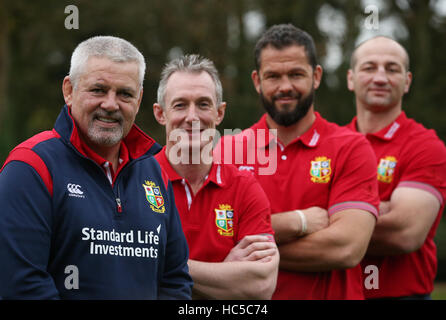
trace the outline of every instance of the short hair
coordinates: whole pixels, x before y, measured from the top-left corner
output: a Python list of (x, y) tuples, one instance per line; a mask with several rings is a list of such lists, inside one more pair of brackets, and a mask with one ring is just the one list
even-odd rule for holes
[(357, 61), (356, 56), (357, 50), (364, 44), (372, 40), (374, 40), (378, 38), (384, 38), (393, 41), (399, 45), (403, 50), (405, 54), (406, 58), (406, 60), (404, 63), (407, 72), (410, 68), (410, 58), (408, 53), (406, 49), (398, 42), (390, 37), (381, 35), (378, 35), (361, 42), (355, 48), (350, 58), (350, 69), (354, 69), (356, 65)]
[(306, 32), (298, 28), (291, 24), (280, 24), (278, 25), (274, 25), (264, 32), (260, 39), (256, 43), (254, 51), (255, 59), (255, 67), (258, 72), (260, 68), (261, 63), (260, 59), (261, 53), (264, 48), (271, 46), (278, 50), (295, 45), (304, 47), (305, 52), (309, 63), (312, 67), (314, 71), (317, 65), (316, 49), (313, 38)]
[(158, 102), (164, 109), (166, 87), (169, 77), (176, 72), (197, 73), (207, 72), (211, 77), (215, 85), (217, 107), (219, 107), (222, 102), (223, 91), (222, 86), (217, 69), (212, 61), (197, 54), (186, 54), (176, 59), (172, 60), (165, 65), (161, 73), (161, 77), (157, 93), (157, 98)]
[(142, 89), (146, 67), (143, 55), (141, 53), (136, 47), (129, 42), (121, 38), (110, 36), (94, 36), (80, 43), (75, 49), (71, 57), (69, 76), (74, 88), (76, 88), (79, 78), (82, 74), (87, 63), (90, 57), (106, 58), (114, 62), (136, 62), (138, 66), (139, 85)]

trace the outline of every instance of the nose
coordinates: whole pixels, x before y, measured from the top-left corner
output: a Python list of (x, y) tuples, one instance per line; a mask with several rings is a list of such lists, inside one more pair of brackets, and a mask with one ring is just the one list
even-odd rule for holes
[(110, 112), (115, 111), (119, 109), (119, 106), (116, 93), (112, 90), (109, 90), (102, 103), (101, 104), (101, 108), (105, 109), (105, 110)]
[(197, 106), (193, 103), (191, 103), (188, 108), (187, 111), (186, 118), (186, 122), (191, 123), (194, 121), (199, 121), (198, 110)]
[(376, 72), (373, 77), (373, 82), (376, 84), (383, 85), (388, 83), (388, 79), (386, 71), (384, 67), (385, 66), (379, 66)]
[(279, 84), (279, 92), (284, 93), (288, 93), (292, 91), (293, 91), (293, 87), (291, 82), (289, 78), (286, 76), (282, 77), (281, 78)]

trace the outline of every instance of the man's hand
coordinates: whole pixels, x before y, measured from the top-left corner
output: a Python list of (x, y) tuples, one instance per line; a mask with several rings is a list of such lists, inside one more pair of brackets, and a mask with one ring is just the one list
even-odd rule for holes
[(270, 299), (275, 289), (276, 285), (279, 262), (279, 252), (272, 236), (267, 234), (265, 235), (252, 235), (246, 236), (235, 246), (231, 250), (223, 262), (206, 262), (191, 260), (188, 262), (190, 274), (194, 281), (193, 293), (194, 291), (194, 297), (216, 299), (220, 300), (227, 299), (241, 299), (245, 300), (260, 299), (264, 300)]
[(223, 262), (238, 261), (257, 261), (266, 262), (271, 261), (272, 257), (273, 256), (278, 253), (278, 251), (274, 238), (270, 235), (248, 235), (243, 238), (235, 247), (233, 247)]
[(324, 209), (319, 207), (311, 207), (305, 210), (302, 210), (307, 220), (307, 230), (305, 234), (310, 234), (316, 232), (325, 228), (328, 227), (329, 223), (329, 219), (327, 210)]
[(271, 216), (272, 225), (275, 232), (275, 239), (278, 244), (283, 244), (295, 240), (300, 237), (316, 232), (328, 227), (329, 223), (328, 211), (319, 207), (311, 207), (309, 208), (300, 210), (304, 215), (306, 222), (306, 230), (303, 234), (302, 220), (299, 214), (296, 210), (288, 211), (280, 213), (276, 213)]

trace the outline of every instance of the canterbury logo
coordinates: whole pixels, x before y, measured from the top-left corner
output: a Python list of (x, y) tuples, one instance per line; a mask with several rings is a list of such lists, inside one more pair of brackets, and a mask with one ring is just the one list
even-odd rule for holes
[(76, 184), (71, 183), (67, 184), (67, 189), (69, 193), (69, 196), (79, 197), (81, 198), (85, 198), (84, 193), (81, 189), (81, 186), (77, 184)]

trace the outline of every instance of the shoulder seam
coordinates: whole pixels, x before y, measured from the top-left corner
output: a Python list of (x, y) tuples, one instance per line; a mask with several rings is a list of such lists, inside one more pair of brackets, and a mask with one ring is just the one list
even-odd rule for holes
[(53, 182), (52, 177), (45, 163), (39, 155), (31, 149), (27, 147), (20, 147), (20, 145), (13, 149), (0, 170), (0, 172), (3, 171), (4, 167), (8, 164), (13, 161), (17, 161), (25, 163), (32, 167), (37, 173), (40, 177), (45, 185), (51, 197), (53, 196)]

